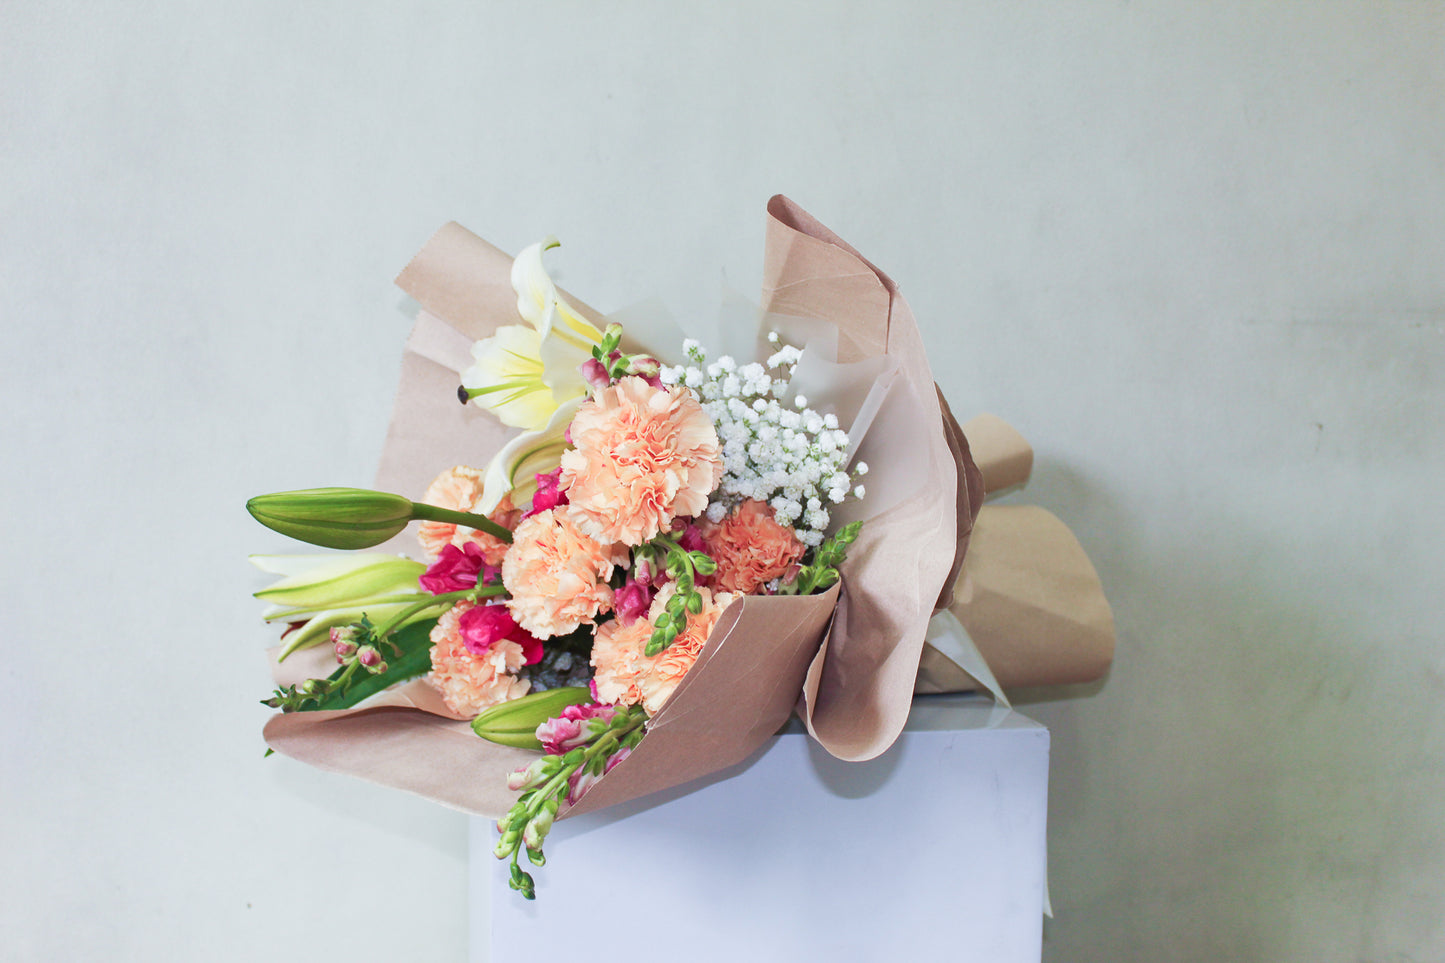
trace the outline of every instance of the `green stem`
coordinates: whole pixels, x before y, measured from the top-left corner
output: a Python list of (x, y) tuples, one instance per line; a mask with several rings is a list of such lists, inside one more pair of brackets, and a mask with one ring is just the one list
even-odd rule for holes
[(333, 685), (333, 690), (345, 691), (352, 677), (360, 664), (359, 660), (352, 660), (346, 667)]
[(435, 521), (455, 524), (485, 532), (505, 543), (510, 544), (513, 540), (511, 532), (503, 526), (493, 521), (485, 516), (445, 509), (423, 503), (412, 502), (412, 519)]
[(418, 601), (399, 612), (374, 629), (374, 634), (378, 640), (383, 639), (412, 616), (427, 609), (440, 606), (447, 607), (458, 601), (498, 595), (505, 593), (505, 587), (496, 585), (489, 585), (473, 589), (420, 597)]

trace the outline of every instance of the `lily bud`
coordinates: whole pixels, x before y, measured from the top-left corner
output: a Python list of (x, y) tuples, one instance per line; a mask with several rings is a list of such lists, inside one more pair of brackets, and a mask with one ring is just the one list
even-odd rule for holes
[(534, 693), (490, 707), (477, 716), (471, 723), (474, 732), (483, 739), (504, 745), (527, 749), (542, 750), (542, 742), (536, 738), (536, 729), (548, 720), (560, 714), (565, 707), (593, 701), (586, 687), (560, 687)]
[(268, 620), (324, 609), (333, 609), (419, 591), (416, 582), (427, 566), (401, 556), (378, 553), (356, 555), (252, 555), (249, 560), (261, 571), (282, 577), (269, 587), (255, 593), (255, 597), (277, 607), (263, 616)]
[(413, 503), (402, 496), (362, 489), (342, 488), (322, 488), (256, 496), (247, 502), (247, 510), (262, 524), (282, 534), (320, 546), (341, 549), (358, 549), (370, 547), (386, 541), (403, 530), (413, 517)]
[[(263, 614), (264, 620), (303, 624), (285, 635), (282, 659), (296, 650), (330, 641), (334, 644), (356, 640), (356, 636), (330, 637), (333, 626), (344, 632), (366, 615), (375, 623), (399, 613), (420, 596), (417, 578), (427, 570), (425, 565), (396, 555), (366, 553), (349, 555), (334, 554), (250, 556), (251, 562), (262, 571), (282, 577), (274, 585), (255, 593), (255, 597), (273, 604)], [(402, 624), (406, 624), (426, 618), (426, 612), (417, 612)]]

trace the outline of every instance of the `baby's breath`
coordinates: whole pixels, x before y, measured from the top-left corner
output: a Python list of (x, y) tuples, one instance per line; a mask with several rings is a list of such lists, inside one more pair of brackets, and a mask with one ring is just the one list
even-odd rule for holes
[(664, 383), (684, 385), (696, 392), (718, 432), (724, 469), (720, 485), (712, 495), (706, 515), (718, 522), (736, 505), (751, 498), (771, 505), (777, 522), (794, 528), (801, 542), (812, 549), (822, 543), (830, 518), (829, 505), (838, 505), (852, 492), (861, 499), (863, 486), (854, 487), (852, 475), (865, 475), (868, 466), (860, 461), (850, 474), (844, 462), (850, 441), (833, 414), (814, 411), (804, 396), (798, 394), (789, 405), (783, 402), (791, 375), (802, 354), (798, 348), (781, 344), (776, 331), (767, 336), (776, 349), (764, 365), (755, 362), (740, 366), (728, 355), (710, 362), (701, 346), (690, 338), (683, 346), (689, 364), (663, 368), (659, 374)]

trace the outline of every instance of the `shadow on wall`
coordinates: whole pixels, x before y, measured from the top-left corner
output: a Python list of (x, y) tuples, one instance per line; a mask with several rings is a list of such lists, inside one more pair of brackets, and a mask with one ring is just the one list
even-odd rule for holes
[(1439, 959), (1445, 947), (1438, 881), (1445, 873), (1445, 837), (1437, 806), (1445, 787), (1439, 633), (1380, 607), (1351, 568), (1353, 527), (1346, 511), (1336, 525), (1286, 512), (1230, 513), (1247, 495), (1237, 490), (1206, 517), (1123, 499), (1122, 491), (1041, 458), (1025, 498), (1055, 510), (1074, 529), (1096, 563), (1117, 618), (1118, 646), (1111, 676), (1091, 684), (1015, 691), (1014, 704), (1051, 728), (1050, 869), (1056, 917), (1045, 926), (1045, 957), (1062, 961), (1133, 960)]

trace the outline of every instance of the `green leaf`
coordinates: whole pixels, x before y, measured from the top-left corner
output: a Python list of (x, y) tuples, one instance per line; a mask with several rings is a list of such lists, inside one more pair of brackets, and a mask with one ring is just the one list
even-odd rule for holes
[[(388, 671), (378, 675), (367, 674), (348, 688), (344, 693), (334, 691), (318, 700), (314, 710), (333, 710), (350, 708), (372, 695), (400, 682), (422, 675), (431, 670), (431, 647), (430, 632), (437, 620), (431, 619), (409, 624), (392, 634), (389, 641), (395, 646), (399, 653), (396, 657), (388, 659)], [(338, 679), (344, 668), (340, 667), (330, 678), (333, 682)]]

